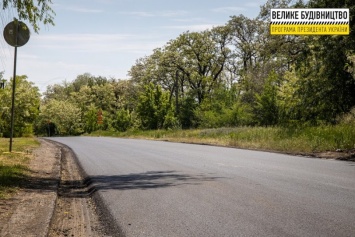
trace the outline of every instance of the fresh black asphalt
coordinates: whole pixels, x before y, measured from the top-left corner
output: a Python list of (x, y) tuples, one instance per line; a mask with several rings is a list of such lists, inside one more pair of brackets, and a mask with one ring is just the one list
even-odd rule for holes
[(84, 172), (89, 176), (102, 203), (110, 212), (113, 221), (126, 236), (163, 236), (199, 236), (203, 237), (240, 236), (355, 236), (355, 163), (332, 160), (326, 160), (255, 151), (200, 145), (183, 144), (157, 141), (98, 137), (57, 137), (51, 139), (69, 146), (75, 153)]

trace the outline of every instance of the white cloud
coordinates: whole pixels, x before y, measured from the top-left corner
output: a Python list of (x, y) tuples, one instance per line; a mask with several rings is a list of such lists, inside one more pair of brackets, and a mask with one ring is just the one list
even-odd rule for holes
[(177, 29), (185, 31), (202, 31), (206, 30), (211, 29), (216, 26), (218, 26), (215, 24), (197, 24), (193, 25), (186, 25), (170, 26), (166, 26), (162, 28), (173, 29)]
[(221, 8), (216, 8), (211, 10), (215, 12), (226, 13), (237, 12), (244, 11), (247, 9), (243, 7), (219, 7)]
[(74, 12), (89, 13), (101, 13), (105, 11), (99, 9), (95, 9), (79, 8), (69, 8), (66, 10), (74, 11)]
[(162, 11), (159, 16), (159, 13), (158, 16), (169, 17), (173, 17), (186, 15), (189, 13), (186, 11)]
[(201, 18), (181, 18), (173, 19), (173, 21), (178, 22), (202, 22), (208, 20), (205, 18), (199, 17)]
[(55, 10), (58, 9), (60, 9), (68, 11), (83, 13), (100, 13), (105, 12), (101, 9), (95, 9), (91, 8), (79, 7), (71, 5), (64, 4), (66, 5), (60, 4), (54, 4), (53, 6)]
[(133, 11), (131, 12), (119, 12), (119, 13), (127, 15), (135, 16), (140, 17), (152, 17), (156, 16), (154, 14), (150, 12), (137, 11)]
[(146, 53), (151, 52), (152, 49), (160, 47), (166, 43), (159, 40), (159, 36), (152, 37), (144, 35), (122, 34), (59, 34), (55, 35), (39, 35), (35, 36), (36, 43), (33, 47), (56, 51), (60, 50), (61, 52), (67, 51), (70, 53), (102, 53), (125, 52), (137, 54), (138, 53)]
[(117, 12), (121, 14), (134, 16), (139, 17), (174, 17), (186, 15), (189, 12), (185, 11), (162, 11), (156, 12), (138, 11), (133, 11), (129, 12)]

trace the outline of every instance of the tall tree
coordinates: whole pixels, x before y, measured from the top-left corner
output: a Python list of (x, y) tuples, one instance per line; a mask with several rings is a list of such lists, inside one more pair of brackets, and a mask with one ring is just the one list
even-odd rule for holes
[(349, 8), (350, 12), (350, 36), (312, 36), (304, 37), (304, 45), (302, 52), (294, 62), (295, 68), (295, 75), (297, 79), (297, 86), (298, 90), (294, 92), (294, 97), (298, 99), (301, 103), (297, 108), (298, 119), (308, 121), (315, 123), (320, 120), (328, 122), (335, 122), (336, 117), (340, 114), (348, 112), (355, 104), (355, 79), (352, 71), (354, 65), (350, 58), (354, 55), (355, 41), (355, 2), (348, 0), (333, 1), (327, 0), (310, 0), (305, 7), (314, 8)]
[(209, 31), (197, 32), (187, 32), (180, 35), (176, 40), (170, 41), (166, 49), (171, 52), (170, 59), (171, 64), (179, 71), (181, 76), (185, 78), (190, 88), (195, 95), (199, 103), (201, 103), (207, 94), (211, 92), (216, 84), (217, 84), (225, 66), (229, 52), (225, 41), (228, 37), (218, 37), (217, 34), (226, 34), (221, 30), (216, 30), (213, 32)]

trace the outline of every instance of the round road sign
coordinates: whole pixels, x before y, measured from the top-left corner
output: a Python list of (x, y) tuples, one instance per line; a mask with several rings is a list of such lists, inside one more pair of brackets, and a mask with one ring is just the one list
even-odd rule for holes
[(10, 45), (14, 47), (19, 47), (25, 45), (28, 41), (30, 37), (30, 33), (29, 29), (26, 24), (20, 21), (13, 21), (9, 23), (8, 23), (4, 29), (4, 30), (3, 34), (6, 42)]

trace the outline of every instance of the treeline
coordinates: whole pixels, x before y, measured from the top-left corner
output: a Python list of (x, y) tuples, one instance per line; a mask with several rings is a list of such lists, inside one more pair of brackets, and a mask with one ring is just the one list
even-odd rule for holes
[[(49, 86), (44, 94), (35, 126), (36, 134), (57, 133), (65, 135), (88, 133), (98, 130), (157, 129), (230, 127), (235, 126), (281, 126), (335, 124), (340, 116), (349, 112), (355, 105), (355, 4), (350, 0), (310, 0), (307, 4), (282, 0), (269, 0), (261, 9), (259, 16), (252, 20), (242, 15), (232, 17), (225, 25), (201, 32), (185, 32), (162, 47), (155, 49), (151, 55), (138, 59), (129, 72), (130, 80), (109, 79), (88, 74), (79, 75), (74, 81)], [(314, 8), (350, 8), (350, 36), (270, 36), (269, 31), (269, 14), (271, 8), (291, 8), (291, 7)], [(102, 124), (97, 120), (101, 110), (103, 115)]]

